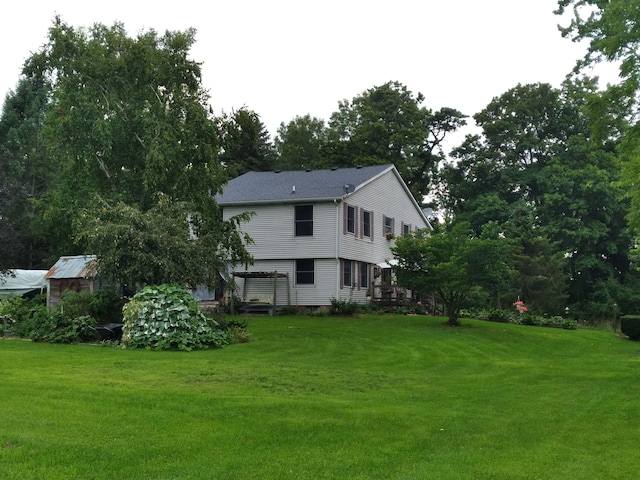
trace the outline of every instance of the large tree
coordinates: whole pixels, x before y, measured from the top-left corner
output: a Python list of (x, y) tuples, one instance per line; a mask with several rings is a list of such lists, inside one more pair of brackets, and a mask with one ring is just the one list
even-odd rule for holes
[(315, 169), (330, 166), (324, 161), (322, 153), (327, 144), (328, 129), (325, 124), (324, 120), (308, 115), (302, 116), (297, 116), (289, 122), (280, 124), (274, 144), (277, 155), (277, 167), (282, 170)]
[(592, 97), (589, 106), (593, 123), (606, 128), (611, 118), (615, 118), (621, 127), (616, 133), (621, 142), (619, 150), (623, 165), (623, 173), (621, 177), (624, 197), (631, 201), (628, 219), (636, 233), (640, 233), (640, 185), (637, 181), (640, 171), (640, 125), (638, 121), (640, 93), (640, 0), (558, 0), (557, 14), (564, 15), (570, 8), (573, 14), (570, 24), (559, 27), (563, 36), (577, 42), (586, 40), (589, 44), (587, 52), (583, 58), (578, 61), (574, 70), (578, 73), (586, 68), (602, 62), (611, 62), (619, 67), (620, 82), (610, 84), (603, 94)]
[[(523, 252), (529, 252), (527, 257), (521, 257), (521, 272), (545, 272), (555, 279), (536, 295), (537, 301), (551, 307), (549, 293), (562, 292), (557, 280), (558, 262), (564, 262), (569, 283), (570, 302), (583, 304), (592, 301), (600, 288), (613, 278), (620, 278), (628, 268), (627, 250), (629, 240), (624, 224), (625, 205), (619, 202), (615, 185), (619, 172), (610, 135), (594, 135), (586, 108), (589, 97), (597, 93), (596, 83), (588, 78), (566, 83), (561, 90), (545, 84), (519, 85), (494, 100), (474, 117), (483, 134), (471, 137), (456, 152), (457, 163), (449, 165), (443, 172), (445, 186), (442, 205), (452, 210), (458, 219), (470, 221), (475, 231), (480, 231), (484, 224), (492, 220), (501, 224), (505, 235), (520, 241)], [(521, 278), (519, 295), (527, 294), (523, 287), (531, 284), (527, 278)], [(555, 310), (561, 309), (562, 296), (557, 296)], [(550, 247), (541, 249), (542, 242), (548, 243)], [(616, 126), (613, 118), (609, 125)]]
[(248, 220), (248, 214), (235, 218), (230, 222), (218, 222), (217, 228), (200, 228), (200, 237), (195, 241), (191, 233), (193, 222), (189, 203), (173, 201), (164, 194), (158, 194), (157, 204), (143, 213), (135, 207), (122, 203), (108, 205), (86, 212), (78, 219), (80, 236), (100, 254), (100, 270), (103, 275), (132, 290), (137, 284), (156, 285), (168, 283), (178, 283), (192, 287), (202, 284), (213, 286), (220, 282), (219, 274), (227, 270), (226, 262), (237, 264), (246, 263), (251, 260), (244, 250), (244, 245), (252, 241), (246, 234), (238, 235), (236, 228), (241, 220)]
[(0, 281), (3, 274), (14, 268), (21, 267), (19, 260), (24, 254), (24, 246), (19, 229), (19, 219), (16, 214), (15, 207), (16, 203), (19, 205), (26, 197), (24, 190), (20, 184), (15, 182), (15, 178), (8, 174), (8, 169), (10, 157), (6, 153), (0, 152)]
[(223, 113), (217, 120), (217, 125), (221, 146), (220, 160), (229, 170), (230, 176), (235, 177), (250, 171), (268, 171), (274, 169), (275, 153), (268, 131), (257, 113), (245, 107), (243, 107), (229, 114)]
[(324, 154), (326, 161), (333, 166), (360, 166), (376, 164), (394, 164), (418, 201), (431, 192), (432, 175), (444, 157), (442, 145), (447, 135), (465, 124), (465, 116), (458, 111), (450, 108), (443, 108), (435, 112), (423, 106), (425, 98), (420, 92), (416, 96), (405, 86), (398, 82), (389, 82), (368, 90), (350, 100), (339, 101), (339, 109), (331, 115), (329, 123), (329, 141)]
[(444, 305), (449, 325), (455, 326), (459, 324), (458, 318), (462, 307), (474, 288), (482, 289), (489, 295), (493, 295), (497, 289), (508, 282), (511, 276), (510, 261), (511, 247), (505, 239), (493, 235), (477, 236), (471, 230), (468, 224), (460, 223), (451, 228), (436, 232), (421, 231), (414, 234), (398, 238), (392, 251), (399, 264), (394, 268), (399, 283), (423, 294), (435, 294)]
[[(57, 17), (50, 29), (48, 43), (26, 62), (25, 72), (31, 77), (50, 82), (52, 90), (44, 131), (48, 154), (57, 167), (56, 188), (48, 191), (46, 216), (60, 237), (60, 246), (81, 253), (95, 253), (104, 260), (99, 267), (112, 272), (107, 265), (108, 253), (81, 219), (92, 215), (110, 229), (115, 244), (119, 243), (120, 225), (115, 213), (122, 204), (133, 210), (130, 218), (145, 217), (149, 222), (158, 217), (146, 213), (157, 210), (160, 198), (183, 206), (181, 212), (188, 212), (188, 219), (173, 218), (173, 227), (183, 232), (182, 237), (196, 243), (210, 240), (213, 232), (224, 232), (237, 237), (240, 233), (222, 222), (214, 197), (227, 179), (225, 168), (219, 161), (216, 125), (208, 105), (208, 95), (202, 87), (200, 65), (189, 57), (189, 51), (195, 40), (195, 31), (167, 32), (161, 36), (152, 30), (140, 33), (134, 38), (128, 36), (123, 25), (117, 23), (110, 27), (97, 24), (87, 30), (73, 28)], [(209, 248), (200, 250), (202, 264), (216, 265), (223, 248), (218, 244), (208, 244)], [(215, 275), (198, 276), (178, 279), (193, 284), (202, 281), (210, 284)], [(237, 257), (246, 258), (241, 242), (233, 242)], [(143, 242), (127, 246), (142, 251), (149, 247)], [(184, 254), (184, 249), (164, 255)], [(145, 279), (128, 278), (132, 282)]]
[(11, 261), (13, 268), (41, 268), (50, 266), (48, 255), (48, 240), (39, 227), (40, 208), (42, 195), (51, 185), (56, 169), (47, 156), (42, 132), (48, 100), (49, 87), (47, 83), (32, 77), (25, 76), (20, 79), (15, 89), (6, 96), (0, 120), (0, 150), (3, 156), (2, 169), (3, 183), (18, 186), (21, 194), (14, 193), (6, 199), (4, 219), (13, 223), (12, 235), (14, 244), (13, 252), (18, 252)]

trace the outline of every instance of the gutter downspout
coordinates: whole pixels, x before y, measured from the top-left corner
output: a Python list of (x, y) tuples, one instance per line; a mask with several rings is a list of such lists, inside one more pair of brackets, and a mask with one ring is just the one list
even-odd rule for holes
[(337, 300), (339, 299), (340, 289), (340, 274), (341, 276), (340, 268), (340, 264), (339, 257), (340, 259), (339, 244), (339, 235), (340, 205), (337, 199), (334, 199), (334, 203), (336, 206), (336, 229), (335, 236), (336, 234), (335, 243), (335, 254), (336, 268), (337, 274), (335, 279), (336, 281), (336, 294), (334, 298)]

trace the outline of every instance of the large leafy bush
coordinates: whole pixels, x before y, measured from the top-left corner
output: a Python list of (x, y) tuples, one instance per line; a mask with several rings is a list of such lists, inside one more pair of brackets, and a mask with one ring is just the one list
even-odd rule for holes
[(124, 346), (134, 348), (192, 350), (213, 347), (220, 347), (229, 342), (227, 336), (214, 319), (205, 315), (199, 310), (197, 302), (184, 287), (172, 284), (165, 284), (157, 286), (148, 286), (138, 293), (123, 307), (124, 321), (122, 342)]
[(39, 319), (47, 316), (46, 298), (43, 294), (30, 299), (23, 297), (13, 297), (6, 299), (0, 300), (0, 316), (3, 322), (5, 330), (9, 331), (16, 336), (26, 338), (31, 338), (31, 334), (34, 328), (38, 323)]
[(13, 335), (23, 338), (28, 338), (36, 341), (54, 343), (71, 343), (91, 341), (96, 339), (95, 320), (87, 311), (91, 300), (91, 294), (86, 293), (66, 292), (62, 301), (55, 310), (49, 310), (46, 306), (46, 297), (38, 296), (32, 299), (28, 299), (21, 297), (14, 297), (0, 302), (0, 313), (6, 326), (8, 326)]

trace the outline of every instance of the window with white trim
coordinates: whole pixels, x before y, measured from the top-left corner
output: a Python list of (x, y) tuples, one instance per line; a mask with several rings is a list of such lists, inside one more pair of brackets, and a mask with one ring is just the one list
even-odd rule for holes
[(372, 211), (362, 210), (362, 223), (361, 234), (363, 237), (372, 238), (372, 220), (373, 216)]
[(384, 216), (384, 221), (383, 225), (384, 233), (387, 234), (393, 234), (394, 232), (394, 218), (390, 217)]
[(312, 259), (297, 259), (295, 267), (295, 281), (296, 285), (311, 285), (315, 284), (315, 261)]
[(295, 211), (295, 237), (304, 236), (313, 236), (313, 205), (296, 205), (294, 209)]
[(341, 283), (343, 287), (351, 287), (353, 284), (353, 264), (355, 263), (350, 260), (342, 260), (342, 271), (341, 273), (342, 277), (342, 281)]
[(360, 288), (366, 289), (369, 288), (369, 279), (370, 273), (369, 266), (370, 265), (365, 262), (360, 262), (359, 266), (360, 284)]

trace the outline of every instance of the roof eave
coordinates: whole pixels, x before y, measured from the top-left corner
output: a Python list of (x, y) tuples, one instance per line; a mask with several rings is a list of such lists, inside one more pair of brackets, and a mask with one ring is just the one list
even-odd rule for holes
[(239, 201), (217, 202), (218, 206), (222, 207), (229, 206), (264, 205), (275, 204), (286, 204), (316, 202), (323, 202), (342, 201), (343, 196), (339, 196), (335, 197), (324, 197), (320, 198), (316, 197), (303, 198), (283, 199), (262, 200), (248, 201)]

